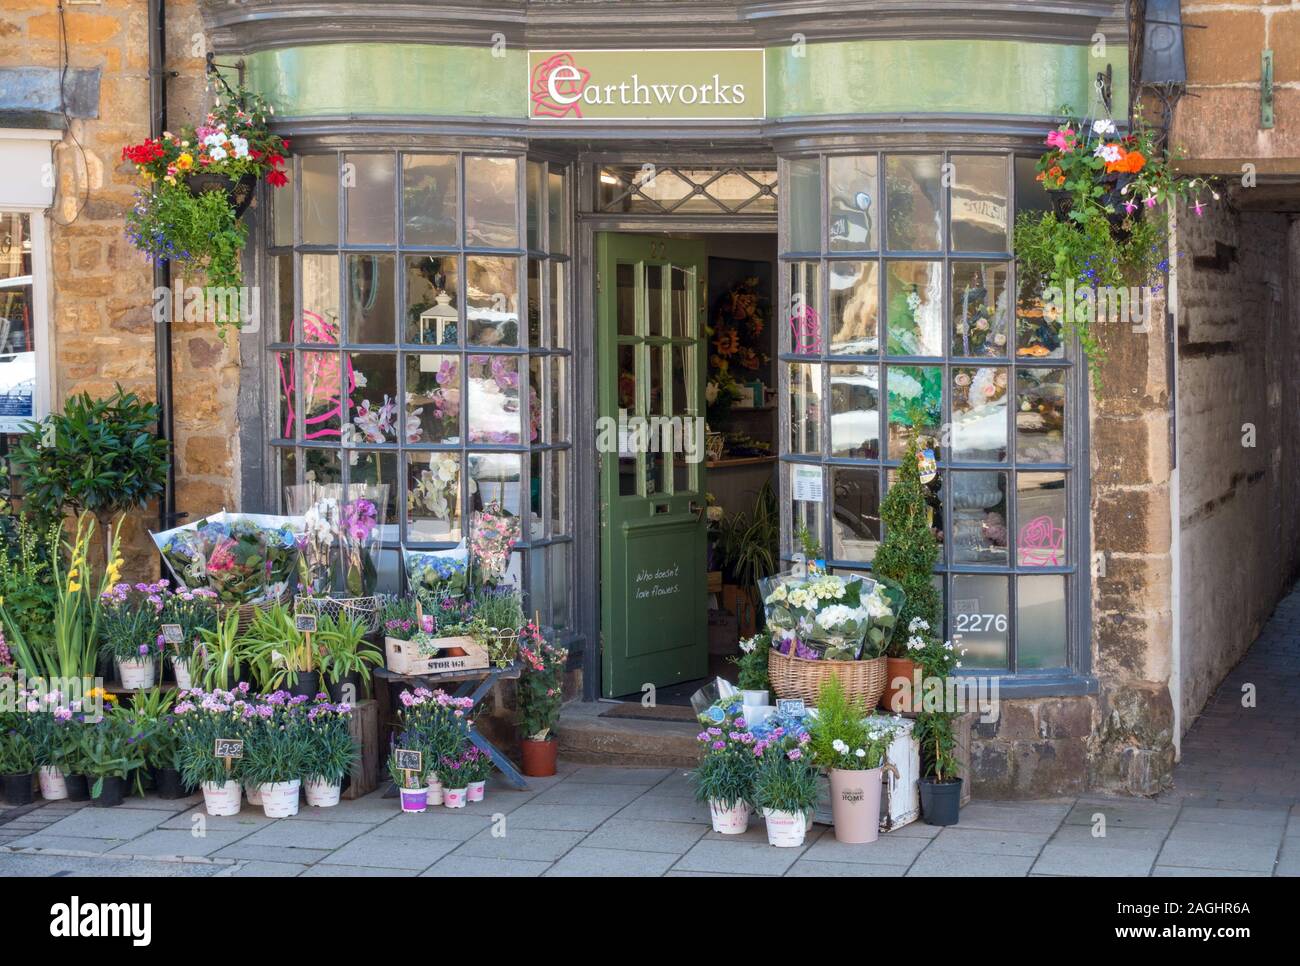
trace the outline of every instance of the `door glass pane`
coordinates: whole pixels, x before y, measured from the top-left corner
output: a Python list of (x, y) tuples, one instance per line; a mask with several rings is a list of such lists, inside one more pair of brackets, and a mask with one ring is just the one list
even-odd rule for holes
[(791, 353), (803, 355), (816, 355), (821, 352), (822, 338), (821, 330), (820, 271), (817, 262), (796, 262), (789, 265), (790, 301), (786, 315), (786, 327), (782, 336), (783, 344), (789, 344)]
[(617, 402), (619, 410), (630, 414), (643, 414), (638, 392), (638, 377), (635, 346), (621, 344), (618, 348), (618, 371)]
[(513, 158), (499, 158), (466, 156), (465, 161), (465, 213), (466, 223), (465, 240), (468, 247), (517, 248), (520, 242), (517, 209), (518, 159)]
[(551, 487), (550, 510), (552, 518), (550, 532), (553, 536), (568, 533), (568, 512), (567, 497), (568, 487), (567, 472), (569, 455), (567, 450), (556, 450), (552, 452), (553, 459), (550, 480)]
[(888, 248), (893, 251), (936, 251), (941, 248), (943, 207), (941, 181), (941, 155), (886, 155), (886, 215)]
[(572, 555), (572, 546), (569, 542), (548, 547), (550, 583), (550, 596), (553, 626), (557, 629), (569, 627), (571, 622), (569, 598), (570, 590), (570, 570)]
[(347, 190), (347, 239), (349, 244), (375, 244), (392, 245), (395, 240), (395, 155), (388, 153), (376, 154), (349, 154), (344, 156), (343, 183)]
[(787, 213), (787, 250), (793, 252), (821, 252), (821, 195), (820, 158), (790, 160), (786, 163), (785, 180), (781, 188), (788, 198)]
[[(926, 521), (935, 537), (939, 547), (939, 561), (944, 560), (944, 547), (948, 538), (948, 532), (945, 523), (945, 496), (944, 492), (945, 472), (937, 472), (928, 482), (922, 483), (922, 492), (926, 510)], [(893, 486), (897, 482), (898, 472), (897, 468), (891, 468), (886, 471), (887, 486)]]
[(297, 485), (297, 467), (299, 454), (299, 450), (289, 447), (276, 447), (274, 451), (279, 473), (279, 486), (281, 494), (286, 486)]
[(1004, 576), (956, 574), (952, 576), (952, 586), (949, 616), (949, 632), (956, 644), (956, 635), (961, 635), (960, 644), (968, 650), (961, 659), (963, 669), (975, 668), (984, 669), (1004, 668), (1008, 666), (1009, 614), (1009, 599), (1008, 578)]
[(354, 445), (392, 443), (397, 441), (397, 409), (396, 357), (388, 353), (353, 353), (348, 355), (348, 367), (345, 374), (348, 385), (348, 417), (350, 421), (349, 432), (344, 439)]
[(951, 547), (951, 562), (955, 564), (1005, 567), (1008, 562), (1007, 505), (1007, 474), (1002, 472), (952, 472), (952, 502), (951, 535), (948, 542)]
[(831, 354), (875, 354), (879, 349), (878, 330), (878, 263), (874, 261), (865, 262), (833, 261), (828, 264), (830, 297)]
[(472, 483), (470, 502), (474, 509), (480, 510), (492, 503), (498, 503), (513, 516), (522, 517), (524, 504), (521, 480), (522, 468), (522, 455), (515, 453), (469, 453), (467, 459)]
[[(273, 211), (272, 242), (273, 246), (288, 246), (294, 244), (294, 198), (295, 194), (292, 184), (271, 190)], [(291, 170), (292, 161), (288, 161), (288, 166)]]
[(648, 350), (649, 354), (649, 402), (648, 411), (652, 414), (665, 414), (664, 373), (665, 354), (663, 346), (651, 345)]
[(310, 245), (337, 245), (339, 240), (338, 222), (339, 184), (338, 156), (334, 154), (320, 155), (306, 155), (301, 158), (300, 165), (303, 243)]
[(394, 286), (395, 260), (392, 254), (361, 255), (347, 255), (347, 286), (349, 301), (349, 342), (355, 344), (377, 343), (392, 344), (395, 340), (395, 319)]
[(340, 340), (339, 275), (339, 256), (335, 254), (318, 254), (310, 253), (301, 255), (302, 287), (302, 341), (311, 343), (338, 344)]
[(495, 346), (519, 346), (518, 307), (518, 288), (519, 258), (496, 256), (470, 255), (466, 257), (467, 291), (466, 304), (467, 326), (467, 342), (472, 345)]
[(406, 355), (406, 442), (411, 443), (444, 444), (457, 442), (460, 436), (459, 419), (462, 397), (460, 356), (424, 353)]
[(341, 387), (340, 356), (337, 352), (303, 352), (301, 356), (302, 373), (303, 439), (308, 440), (327, 440), (337, 443), (341, 428), (341, 409), (339, 400)]
[(828, 168), (830, 203), (830, 251), (868, 251), (877, 249), (877, 217), (879, 213), (876, 155), (832, 157), (828, 159)]
[(468, 438), (471, 443), (516, 444), (521, 440), (522, 422), (519, 389), (519, 356), (496, 354), (479, 354), (467, 356)]
[(803, 363), (791, 363), (789, 367), (790, 452), (805, 454), (818, 454), (820, 450), (821, 396), (821, 364)]
[(918, 434), (931, 440), (937, 440), (942, 419), (942, 393), (943, 369), (937, 366), (887, 366), (888, 430), (888, 456), (894, 460), (901, 457), (910, 438)]
[(1007, 394), (1008, 370), (1004, 367), (962, 367), (953, 369), (952, 406), (953, 423), (951, 442), (954, 461), (979, 462), (1005, 462), (1008, 447)]
[(293, 256), (289, 254), (271, 257), (272, 264), (269, 277), (273, 288), (271, 303), (275, 315), (270, 329), (276, 342), (294, 342), (294, 293)]
[(552, 260), (548, 262), (550, 274), (550, 282), (548, 294), (548, 347), (553, 348), (564, 348), (567, 344), (567, 299), (566, 262)]
[(456, 256), (409, 256), (405, 258), (406, 292), (405, 336), (406, 342), (429, 345), (456, 345), (458, 338), (458, 315), (460, 298)]
[(542, 356), (534, 356), (529, 358), (528, 367), (529, 376), (528, 397), (528, 425), (529, 429), (528, 438), (530, 445), (536, 445), (542, 442), (543, 423), (545, 414), (541, 403), (543, 386), (542, 371), (544, 360)]
[(834, 559), (858, 562), (869, 562), (873, 559), (881, 537), (879, 510), (879, 472), (873, 468), (832, 467), (831, 472), (831, 485), (834, 497), (832, 524), (833, 540), (832, 555)]
[(1007, 263), (953, 262), (951, 286), (953, 332), (952, 355), (965, 357), (1008, 356), (1006, 272)]
[(542, 296), (541, 262), (535, 258), (528, 258), (527, 263), (528, 278), (527, 283), (527, 292), (528, 344), (530, 348), (536, 348), (541, 346)]
[(951, 249), (962, 251), (1000, 252), (1008, 251), (1007, 157), (1002, 155), (950, 155), (953, 171), (951, 198)]
[(695, 338), (698, 331), (698, 322), (695, 297), (695, 283), (696, 277), (694, 269), (671, 266), (671, 295), (670, 304), (672, 319), (672, 336), (676, 338)]
[(858, 458), (878, 458), (880, 454), (879, 439), (879, 370), (877, 365), (830, 365), (831, 418), (831, 456)]
[(669, 335), (664, 330), (664, 313), (663, 309), (664, 295), (662, 277), (666, 266), (652, 264), (644, 265), (645, 280), (647, 323), (646, 332), (651, 335)]
[(549, 454), (539, 451), (533, 451), (529, 456), (529, 479), (527, 484), (529, 513), (528, 526), (526, 533), (528, 539), (536, 540), (543, 537), (543, 523), (544, 519), (543, 496), (547, 487), (550, 462)]
[(1017, 390), (1016, 434), (1017, 458), (1020, 462), (1064, 463), (1066, 459), (1064, 428), (1066, 397), (1066, 371), (1061, 369), (1031, 368), (1018, 368), (1016, 376)]
[(1017, 663), (1019, 669), (1053, 668), (1066, 666), (1067, 643), (1066, 577), (1062, 575), (1030, 575), (1017, 577)]
[(1018, 565), (1022, 567), (1053, 567), (1064, 566), (1068, 563), (1066, 521), (1066, 482), (1064, 473), (1022, 473), (1017, 474), (1017, 520), (1016, 549)]
[(942, 336), (943, 323), (942, 266), (941, 262), (896, 261), (886, 263), (886, 321), (888, 333), (887, 353), (897, 356), (937, 356), (943, 353)]
[(695, 367), (696, 350), (694, 346), (676, 345), (671, 347), (672, 364), (672, 402), (671, 407), (673, 415), (693, 415), (697, 413), (695, 401), (697, 371)]
[(628, 263), (619, 263), (616, 268), (616, 312), (617, 334), (621, 336), (631, 336), (637, 334), (636, 266)]
[(551, 373), (550, 386), (550, 395), (548, 407), (551, 421), (550, 441), (554, 443), (568, 441), (569, 437), (566, 414), (571, 403), (568, 385), (568, 360), (564, 357), (550, 357), (549, 364)]
[(527, 222), (526, 247), (530, 250), (540, 250), (542, 246), (542, 231), (543, 207), (545, 203), (544, 190), (544, 166), (541, 162), (529, 161), (526, 166), (526, 200)]
[(460, 483), (462, 463), (461, 454), (454, 452), (435, 452), (427, 454), (408, 453), (407, 500), (408, 534), (411, 539), (419, 541), (459, 541), (461, 528), (461, 504)]
[(295, 401), (296, 379), (294, 373), (294, 358), (292, 352), (274, 353), (277, 408), (277, 419), (274, 435), (279, 438), (292, 439), (296, 436), (295, 418)]
[(404, 238), (407, 245), (451, 246), (456, 244), (459, 195), (457, 176), (458, 160), (455, 155), (403, 155), (403, 192)]
[(554, 254), (568, 254), (567, 210), (565, 202), (564, 182), (565, 178), (564, 173), (552, 166), (548, 172), (549, 251)]

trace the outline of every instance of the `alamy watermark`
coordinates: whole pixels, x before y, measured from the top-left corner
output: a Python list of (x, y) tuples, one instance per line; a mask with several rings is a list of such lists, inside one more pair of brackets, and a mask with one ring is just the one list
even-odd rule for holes
[(1149, 286), (1076, 286), (1071, 278), (1063, 291), (1059, 286), (1052, 286), (1044, 290), (1042, 294), (1045, 315), (1052, 321), (1066, 320), (1086, 325), (1102, 321), (1130, 325), (1135, 332), (1148, 332), (1152, 318), (1155, 289)]
[(618, 417), (603, 416), (596, 419), (596, 445), (598, 453), (616, 453), (623, 457), (653, 452), (678, 454), (688, 463), (698, 463), (703, 460), (705, 449), (705, 421), (703, 417), (681, 416), (648, 416), (630, 415), (621, 410)]
[(212, 286), (188, 285), (183, 277), (177, 277), (171, 287), (156, 287), (153, 291), (153, 320), (157, 325), (167, 321), (197, 323), (206, 321), (215, 324), (219, 321), (237, 322), (240, 330), (247, 333), (256, 332), (260, 327), (260, 289), (256, 286)]

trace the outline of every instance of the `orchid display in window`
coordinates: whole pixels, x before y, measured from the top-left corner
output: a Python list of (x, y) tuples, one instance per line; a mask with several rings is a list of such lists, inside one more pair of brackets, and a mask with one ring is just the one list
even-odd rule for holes
[(377, 577), (377, 560), (380, 547), (383, 509), (386, 505), (388, 486), (384, 484), (374, 485), (362, 484), (349, 487), (349, 498), (341, 506), (339, 518), (339, 541), (346, 593), (355, 597), (373, 595)]
[(517, 444), (521, 442), (521, 424), (519, 387), (520, 381), (518, 356), (476, 354), (468, 357), (469, 424), (468, 437), (471, 443)]
[(469, 544), (475, 576), (480, 584), (486, 586), (496, 586), (504, 580), (510, 564), (510, 555), (520, 536), (520, 523), (518, 518), (510, 514), (498, 503), (493, 502), (473, 514)]
[[(456, 517), (459, 504), (460, 461), (456, 454), (436, 452), (430, 455), (428, 469), (421, 470), (408, 496), (408, 511), (414, 512), (422, 511), (437, 519), (449, 521)], [(469, 483), (471, 497), (477, 492), (477, 482), (471, 476)]]
[(302, 516), (302, 528), (298, 534), (300, 591), (315, 596), (327, 596), (333, 588), (337, 567), (336, 552), (339, 544), (340, 510), (336, 487), (309, 483), (285, 488), (287, 505), (291, 513)]

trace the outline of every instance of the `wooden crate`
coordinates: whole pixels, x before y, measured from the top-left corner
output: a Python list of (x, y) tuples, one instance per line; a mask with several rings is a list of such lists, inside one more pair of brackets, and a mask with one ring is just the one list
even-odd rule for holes
[(341, 795), (346, 799), (356, 799), (372, 791), (377, 787), (382, 765), (380, 758), (380, 727), (378, 702), (372, 698), (357, 703), (350, 718), (350, 733), (360, 748), (360, 757), (354, 762), (350, 775), (350, 783)]
[(411, 642), (386, 636), (385, 641), (385, 667), (395, 673), (405, 675), (424, 675), (486, 668), (489, 664), (487, 649), (470, 637), (455, 637), (439, 638), (444, 648), (456, 647), (465, 650), (465, 655), (451, 657), (426, 656)]

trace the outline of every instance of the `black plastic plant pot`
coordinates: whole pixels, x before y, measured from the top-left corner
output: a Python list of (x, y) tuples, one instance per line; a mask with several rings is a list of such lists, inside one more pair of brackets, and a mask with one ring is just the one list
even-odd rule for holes
[(921, 810), (923, 819), (927, 824), (937, 826), (950, 826), (958, 823), (962, 787), (963, 783), (962, 779), (940, 783), (927, 779), (921, 779), (920, 783)]
[(67, 800), (71, 802), (84, 802), (90, 799), (88, 779), (85, 775), (66, 775), (65, 782), (68, 794)]
[(320, 676), (318, 671), (311, 671), (307, 672), (297, 672), (296, 681), (290, 682), (288, 690), (291, 695), (313, 697), (320, 691)]
[(346, 700), (354, 704), (362, 699), (362, 682), (359, 674), (352, 672), (341, 677), (338, 681), (329, 683), (327, 688), (331, 701), (336, 704), (341, 703)]
[(126, 787), (126, 780), (120, 777), (106, 776), (102, 781), (99, 795), (92, 798), (92, 804), (97, 807), (114, 807), (119, 806), (123, 803)]
[(173, 768), (156, 768), (153, 772), (153, 777), (156, 794), (161, 798), (167, 800), (172, 800), (185, 797), (186, 790), (181, 780), (179, 771)]
[(5, 801), (12, 806), (18, 806), (30, 804), (34, 801), (33, 784), (33, 777), (31, 773), (17, 773), (0, 776)]
[(251, 202), (255, 193), (257, 180), (255, 175), (245, 174), (239, 180), (234, 180), (224, 175), (206, 172), (191, 174), (185, 181), (192, 195), (196, 197), (210, 191), (219, 191), (223, 193), (232, 207), (236, 218), (241, 217)]

